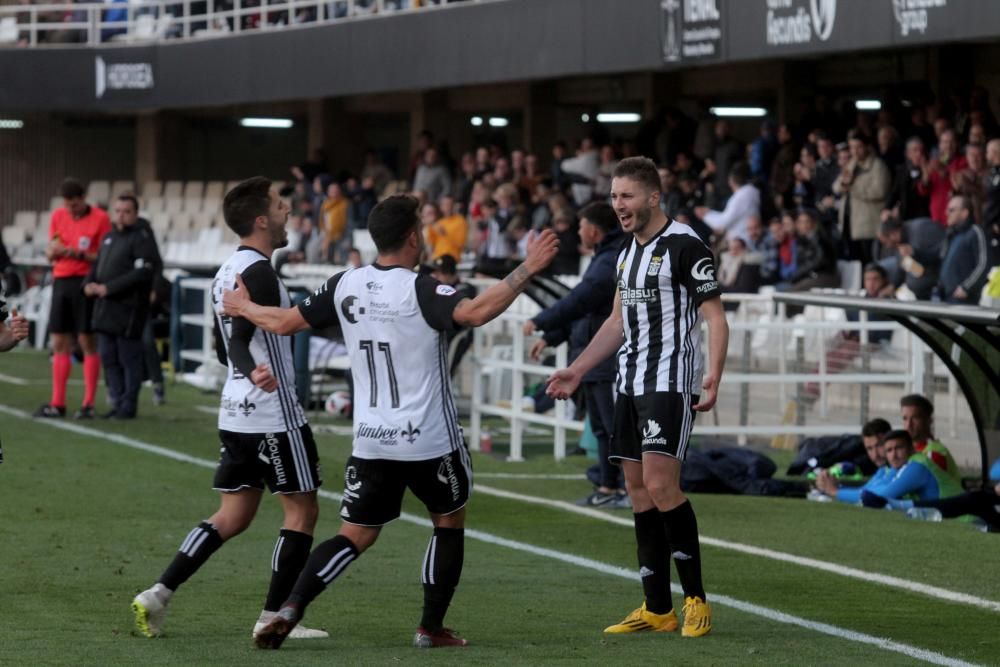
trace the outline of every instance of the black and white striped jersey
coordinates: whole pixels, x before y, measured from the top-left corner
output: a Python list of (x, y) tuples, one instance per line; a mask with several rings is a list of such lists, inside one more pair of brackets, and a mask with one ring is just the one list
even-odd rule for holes
[(620, 393), (635, 396), (664, 391), (701, 393), (704, 361), (701, 345), (701, 316), (698, 308), (703, 301), (720, 295), (720, 287), (715, 277), (714, 261), (710, 250), (690, 227), (675, 221), (669, 221), (662, 230), (645, 244), (639, 243), (634, 237), (626, 242), (618, 257), (618, 287), (622, 306), (624, 342), (618, 353), (617, 389)]
[(465, 296), (452, 287), (402, 267), (384, 267), (376, 264), (338, 273), (298, 306), (303, 316), (312, 328), (322, 329), (340, 322), (349, 355), (354, 386), (353, 409), (353, 455), (358, 458), (413, 461), (437, 458), (464, 446), (456, 408), (452, 397), (447, 359), (447, 333), (454, 330), (452, 315), (455, 307)]
[[(216, 321), (226, 351), (228, 370), (222, 393), (218, 423), (218, 429), (240, 433), (275, 433), (296, 431), (307, 422), (296, 394), (291, 337), (280, 336), (255, 327), (243, 318), (232, 318), (222, 315), (222, 294), (224, 289), (235, 289), (235, 275), (241, 274), (252, 301), (261, 305), (291, 307), (289, 295), (266, 256), (254, 249), (242, 246), (219, 268), (212, 285), (212, 298)], [(267, 363), (279, 383), (276, 391), (268, 393), (255, 386), (247, 375), (259, 363)]]

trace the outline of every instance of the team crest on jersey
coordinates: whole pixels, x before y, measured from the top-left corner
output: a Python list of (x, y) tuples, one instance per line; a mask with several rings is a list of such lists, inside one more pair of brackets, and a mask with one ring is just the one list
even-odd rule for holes
[(91, 240), (89, 237), (83, 236), (79, 238), (78, 245), (79, 249), (86, 251), (90, 248)]
[(663, 258), (660, 256), (653, 256), (650, 261), (647, 271), (647, 276), (654, 276), (659, 274), (662, 264)]
[(700, 260), (692, 267), (691, 274), (696, 280), (705, 281), (715, 281), (714, 270), (711, 258), (706, 257)]
[(408, 421), (407, 425), (407, 429), (401, 431), (401, 435), (411, 444), (415, 442), (421, 433), (420, 429), (413, 426), (412, 422)]
[(450, 296), (456, 293), (456, 291), (452, 286), (442, 284), (437, 286), (435, 291), (438, 295), (445, 296)]
[(381, 291), (383, 287), (383, 285), (375, 281), (370, 281), (366, 283), (366, 287), (369, 292), (373, 292), (377, 293)]
[(358, 322), (357, 316), (364, 315), (366, 311), (364, 307), (355, 305), (358, 299), (358, 297), (352, 295), (345, 298), (341, 303), (341, 311), (344, 316), (350, 323), (355, 324)]
[(252, 412), (256, 410), (256, 405), (249, 401), (248, 397), (244, 397), (243, 402), (237, 405), (237, 407), (243, 415), (245, 417), (249, 417)]
[(348, 491), (355, 492), (359, 490), (362, 485), (362, 481), (358, 479), (357, 471), (354, 465), (347, 467), (345, 471), (345, 486)]

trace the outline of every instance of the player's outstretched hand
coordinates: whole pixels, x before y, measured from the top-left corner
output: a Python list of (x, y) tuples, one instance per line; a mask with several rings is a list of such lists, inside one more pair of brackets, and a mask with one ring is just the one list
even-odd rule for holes
[(11, 309), (11, 315), (9, 323), (9, 329), (15, 341), (20, 341), (28, 337), (30, 328), (28, 320), (18, 312), (16, 308)]
[(268, 364), (262, 363), (257, 365), (251, 373), (250, 379), (257, 387), (266, 392), (270, 393), (275, 391), (279, 385)]
[(236, 286), (234, 290), (224, 290), (223, 295), (223, 313), (228, 316), (233, 317), (242, 317), (244, 313), (244, 309), (250, 302), (250, 297), (241, 276), (237, 273), (235, 278)]
[(580, 383), (581, 377), (567, 368), (555, 372), (548, 378), (546, 392), (551, 397), (558, 400), (565, 400), (570, 398), (574, 394)]
[(707, 375), (704, 379), (703, 384), (704, 391), (698, 404), (694, 405), (693, 409), (697, 411), (708, 411), (712, 409), (716, 403), (718, 388), (718, 379), (711, 375)]
[(559, 238), (552, 229), (546, 229), (529, 241), (524, 264), (532, 274), (538, 273), (547, 267), (554, 260), (559, 248)]

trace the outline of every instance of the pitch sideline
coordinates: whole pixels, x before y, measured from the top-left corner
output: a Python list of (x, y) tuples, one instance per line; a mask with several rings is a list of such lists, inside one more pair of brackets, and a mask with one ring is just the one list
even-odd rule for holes
[[(711, 593), (713, 604), (729, 607), (779, 623), (793, 625), (857, 643), (865, 644), (937, 665), (948, 667), (972, 667), (972, 663), (949, 657), (936, 652), (824, 623), (813, 621), (716, 593)], [(51, 420), (33, 420), (26, 411), (0, 404), (0, 412), (26, 420), (87, 436), (213, 470), (217, 463), (115, 433), (108, 433), (71, 423)], [(638, 574), (628, 569), (572, 554), (508, 539), (473, 529), (466, 529), (466, 535), (475, 540), (550, 559), (634, 581), (638, 580)], [(402, 512), (400, 520), (426, 527), (433, 525), (428, 518)], [(341, 495), (320, 489), (317, 494), (329, 500), (340, 501)], [(681, 592), (676, 584), (671, 587), (676, 592)]]

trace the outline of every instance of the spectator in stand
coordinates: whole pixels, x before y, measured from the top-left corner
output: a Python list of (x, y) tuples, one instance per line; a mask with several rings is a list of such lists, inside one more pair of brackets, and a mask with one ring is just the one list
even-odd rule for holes
[(705, 222), (716, 233), (727, 238), (746, 236), (746, 226), (749, 219), (760, 215), (760, 194), (756, 187), (749, 181), (749, 168), (746, 162), (738, 162), (733, 164), (729, 174), (728, 190), (733, 194), (727, 200), (724, 211), (711, 210), (704, 206), (695, 208), (695, 215)]
[(528, 244), (532, 237), (530, 228), (528, 223), (522, 216), (515, 216), (510, 222), (507, 227), (507, 235), (512, 249), (511, 258), (519, 261), (524, 259), (527, 255)]
[[(983, 224), (987, 231), (991, 231), (991, 235), (997, 233), (993, 230), (1000, 229), (1000, 139), (992, 139), (987, 145), (986, 156), (988, 171), (984, 178), (983, 189)], [(1000, 261), (1000, 257), (993, 257), (994, 262)]]
[(878, 156), (889, 169), (890, 175), (895, 174), (897, 169), (903, 162), (903, 152), (899, 144), (900, 139), (898, 131), (892, 125), (883, 125), (878, 128), (876, 139)]
[(365, 152), (364, 165), (359, 176), (363, 184), (367, 179), (371, 179), (372, 188), (377, 197), (384, 191), (386, 187), (394, 178), (392, 171), (383, 163), (381, 158), (376, 150), (370, 148)]
[(332, 180), (327, 187), (326, 198), (323, 202), (320, 211), (321, 227), (323, 234), (323, 257), (325, 261), (336, 263), (342, 261), (341, 250), (347, 251), (342, 246), (347, 239), (348, 223), (348, 215), (350, 202), (344, 195), (340, 184)]
[(985, 182), (988, 170), (985, 158), (985, 146), (978, 144), (968, 144), (965, 148), (965, 155), (966, 165), (964, 169), (954, 171), (951, 175), (952, 183), (952, 195), (965, 195), (973, 209), (974, 219), (979, 220), (981, 216)]
[[(728, 241), (727, 251), (721, 253), (716, 273), (717, 279), (724, 293), (755, 293), (759, 287), (759, 281), (755, 275), (744, 269), (757, 269), (747, 262), (747, 251), (748, 241), (743, 237), (731, 237)], [(727, 310), (734, 310), (740, 305), (737, 303), (723, 303)]]
[[(440, 205), (433, 208), (439, 213), (436, 219), (429, 221), (423, 214), (424, 233), (431, 252), (431, 258), (435, 260), (446, 255), (456, 260), (460, 259), (467, 240), (468, 232), (468, 223), (465, 217), (457, 212), (454, 198), (450, 196), (443, 196), (440, 201)], [(424, 208), (425, 212), (432, 205), (428, 204)]]
[(931, 217), (943, 227), (947, 227), (947, 212), (948, 202), (951, 196), (952, 182), (951, 174), (962, 170), (966, 167), (965, 160), (958, 152), (956, 133), (950, 129), (944, 129), (939, 138), (937, 156), (928, 162), (923, 172), (919, 192), (928, 197)]
[(552, 216), (548, 204), (549, 196), (553, 194), (547, 179), (537, 183), (532, 192), (529, 199), (530, 207), (530, 218), (531, 228), (536, 231), (540, 231), (550, 225)]
[[(817, 160), (817, 155), (815, 147), (809, 143), (801, 148), (799, 160), (793, 167), (794, 184), (792, 190), (792, 202), (795, 208), (816, 208), (816, 201), (814, 179)], [(779, 207), (780, 211), (786, 207)]]
[(869, 138), (861, 132), (851, 131), (848, 141), (851, 159), (834, 185), (834, 192), (847, 193), (847, 200), (840, 211), (839, 227), (842, 231), (842, 240), (847, 258), (867, 264), (871, 259), (871, 246), (879, 229), (882, 208), (890, 189), (890, 174), (885, 164), (872, 152)]
[(830, 473), (826, 470), (821, 470), (818, 474), (816, 480), (816, 488), (827, 496), (839, 502), (856, 505), (861, 503), (861, 495), (864, 490), (873, 490), (891, 480), (894, 475), (895, 471), (888, 463), (885, 452), (883, 439), (892, 431), (891, 425), (885, 419), (875, 418), (865, 424), (862, 429), (862, 441), (869, 458), (876, 468), (876, 472), (860, 487), (841, 487)]
[(537, 186), (544, 178), (544, 174), (540, 171), (538, 157), (533, 154), (527, 154), (524, 159), (524, 170), (517, 183), (519, 190), (527, 196), (533, 192)]
[[(586, 317), (587, 339), (591, 339), (611, 312), (616, 289), (616, 260), (623, 237), (617, 216), (611, 206), (604, 202), (594, 202), (580, 211), (579, 241), (582, 246), (594, 252), (593, 257), (580, 282), (564, 297), (525, 323), (523, 332), (526, 337), (540, 330), (546, 334), (531, 347), (530, 357), (537, 361), (546, 346), (556, 346), (568, 339), (570, 328), (569, 323)], [(620, 468), (610, 463), (607, 456), (610, 438), (613, 429), (615, 362), (613, 356), (607, 359), (585, 375), (583, 383), (586, 404), (592, 430), (598, 443), (599, 483), (593, 494), (587, 498), (587, 505), (602, 506), (621, 502), (624, 488)]]
[(437, 149), (431, 148), (426, 149), (423, 162), (416, 169), (413, 185), (413, 190), (425, 192), (429, 201), (437, 201), (442, 195), (451, 194), (451, 179), (447, 168), (441, 161)]
[[(769, 222), (768, 233), (764, 239), (760, 267), (761, 281), (763, 285), (778, 285), (783, 283), (786, 287), (795, 271), (795, 249), (794, 230), (790, 233), (786, 231), (783, 219), (775, 217)], [(794, 226), (794, 222), (790, 222), (790, 227)]]
[(373, 176), (368, 175), (362, 178), (359, 185), (355, 179), (349, 179), (348, 194), (350, 201), (350, 214), (351, 230), (366, 229), (368, 217), (371, 211), (378, 202), (377, 187)]
[(593, 197), (593, 184), (598, 175), (600, 163), (599, 153), (590, 138), (584, 138), (580, 143), (576, 156), (562, 161), (562, 169), (565, 178), (572, 182), (570, 189), (574, 205), (579, 208), (589, 203)]
[(101, 242), (112, 226), (107, 215), (101, 208), (88, 204), (84, 198), (85, 190), (79, 182), (68, 178), (60, 187), (64, 206), (52, 213), (46, 257), (52, 265), (53, 279), (49, 328), (53, 351), (52, 358), (52, 394), (50, 402), (37, 409), (33, 416), (44, 418), (63, 418), (66, 412), (66, 387), (71, 371), (74, 336), (83, 352), (84, 395), (81, 407), (73, 417), (77, 419), (92, 419), (96, 416), (94, 406), (101, 365), (92, 323), (94, 299), (84, 294), (83, 285), (100, 248)]
[(567, 207), (556, 211), (553, 217), (553, 229), (559, 238), (560, 246), (557, 254), (550, 267), (551, 272), (557, 275), (578, 275), (580, 266), (580, 255), (576, 222), (576, 218), (572, 210)]
[(986, 283), (991, 266), (989, 261), (990, 247), (983, 227), (975, 222), (973, 205), (968, 197), (956, 194), (950, 201), (947, 208), (948, 222), (948, 231), (942, 254), (942, 261), (939, 282), (940, 295), (943, 300), (953, 303), (977, 304), (983, 287)]
[(814, 195), (817, 206), (821, 211), (834, 208), (834, 198), (833, 185), (840, 173), (841, 169), (837, 162), (837, 157), (835, 143), (825, 133), (817, 132), (816, 137), (817, 158), (814, 172), (812, 176), (812, 182), (814, 189)]
[(912, 106), (910, 117), (910, 135), (920, 138), (925, 149), (925, 155), (929, 154), (929, 149), (937, 144), (937, 136), (933, 128), (927, 121), (926, 108), (920, 104)]
[(410, 161), (408, 173), (408, 180), (415, 183), (416, 177), (416, 173), (420, 166), (426, 163), (426, 152), (434, 146), (434, 140), (433, 133), (428, 130), (423, 130), (419, 135), (417, 139), (417, 147)]
[(766, 120), (761, 123), (759, 137), (752, 142), (749, 161), (752, 179), (758, 183), (767, 184), (771, 171), (771, 166), (778, 149), (778, 143), (775, 137), (775, 125), (773, 120)]
[(904, 395), (900, 400), (901, 417), (904, 429), (909, 432), (914, 444), (915, 451), (925, 455), (936, 468), (960, 483), (961, 477), (958, 467), (948, 449), (933, 436), (933, 419), (934, 407), (930, 400), (919, 394)]
[(460, 172), (454, 184), (454, 195), (457, 199), (463, 213), (468, 214), (472, 200), (473, 189), (476, 181), (478, 173), (474, 154), (470, 152), (465, 152), (460, 159)]
[[(705, 176), (713, 178), (713, 206), (718, 209), (724, 208), (737, 188), (732, 186), (729, 179), (733, 166), (745, 159), (745, 146), (732, 136), (730, 123), (726, 120), (720, 119), (715, 122), (714, 129), (715, 142), (711, 160), (706, 159)], [(745, 171), (741, 185), (749, 182), (749, 166)]]
[(841, 286), (836, 263), (836, 254), (833, 243), (820, 224), (817, 211), (805, 209), (798, 213), (795, 224), (796, 236), (796, 271), (790, 281), (789, 291), (807, 291), (814, 288), (835, 288)]
[(84, 283), (84, 294), (97, 299), (94, 309), (94, 327), (98, 332), (98, 344), (108, 386), (108, 396), (113, 408), (103, 418), (135, 419), (145, 363), (142, 337), (149, 309), (154, 270), (160, 259), (154, 236), (149, 228), (138, 224), (138, 201), (133, 195), (120, 195), (114, 203), (114, 227), (102, 241), (98, 255)]
[[(841, 330), (827, 346), (826, 359), (827, 374), (837, 374), (842, 372), (862, 353), (861, 334), (858, 330)], [(872, 262), (863, 269), (863, 298), (874, 299), (893, 298), (893, 287), (884, 268)], [(873, 329), (868, 331), (867, 338), (871, 349), (891, 341), (892, 329)], [(804, 391), (806, 400), (816, 400), (820, 393), (820, 385), (816, 382), (809, 382)], [(867, 321), (891, 321), (887, 314), (870, 313)], [(857, 310), (848, 310), (848, 321), (857, 322), (860, 318)], [(819, 372), (818, 365), (812, 372)]]
[(669, 167), (660, 167), (658, 170), (661, 186), (661, 190), (660, 207), (669, 220), (676, 219), (681, 209), (682, 194), (678, 186), (675, 173)]
[(506, 157), (501, 155), (497, 157), (494, 163), (493, 176), (497, 185), (499, 185), (513, 182), (515, 177), (514, 173), (512, 169), (510, 160)]
[(888, 463), (896, 471), (888, 482), (873, 489), (864, 489), (861, 493), (861, 500), (864, 507), (880, 508), (886, 505), (887, 501), (915, 497), (920, 500), (931, 500), (958, 495), (962, 491), (961, 483), (943, 472), (923, 454), (915, 450), (914, 442), (910, 433), (905, 430), (894, 430), (885, 436), (884, 447)]
[(774, 198), (775, 205), (779, 210), (793, 206), (792, 196), (795, 184), (795, 167), (799, 158), (799, 151), (788, 124), (784, 123), (778, 126), (777, 138), (779, 146), (772, 167), (770, 179), (770, 185)]
[(927, 161), (924, 145), (920, 137), (911, 137), (906, 144), (904, 161), (897, 166), (893, 186), (881, 215), (883, 222), (891, 217), (901, 221), (929, 217), (929, 197), (921, 191), (920, 186)]
[(614, 170), (618, 162), (614, 147), (610, 144), (601, 147), (599, 154), (600, 158), (597, 175), (594, 182), (593, 195), (594, 199), (603, 200), (610, 197), (612, 179)]
[(498, 208), (496, 200), (491, 197), (482, 202), (482, 219), (480, 223), (483, 233), (483, 241), (480, 247), (480, 260), (485, 268), (502, 265), (510, 258), (512, 252), (506, 233), (506, 226), (509, 220), (502, 223), (497, 217)]
[(978, 123), (970, 125), (968, 136), (967, 145), (973, 145), (986, 146), (987, 142), (987, 134), (984, 125)]

